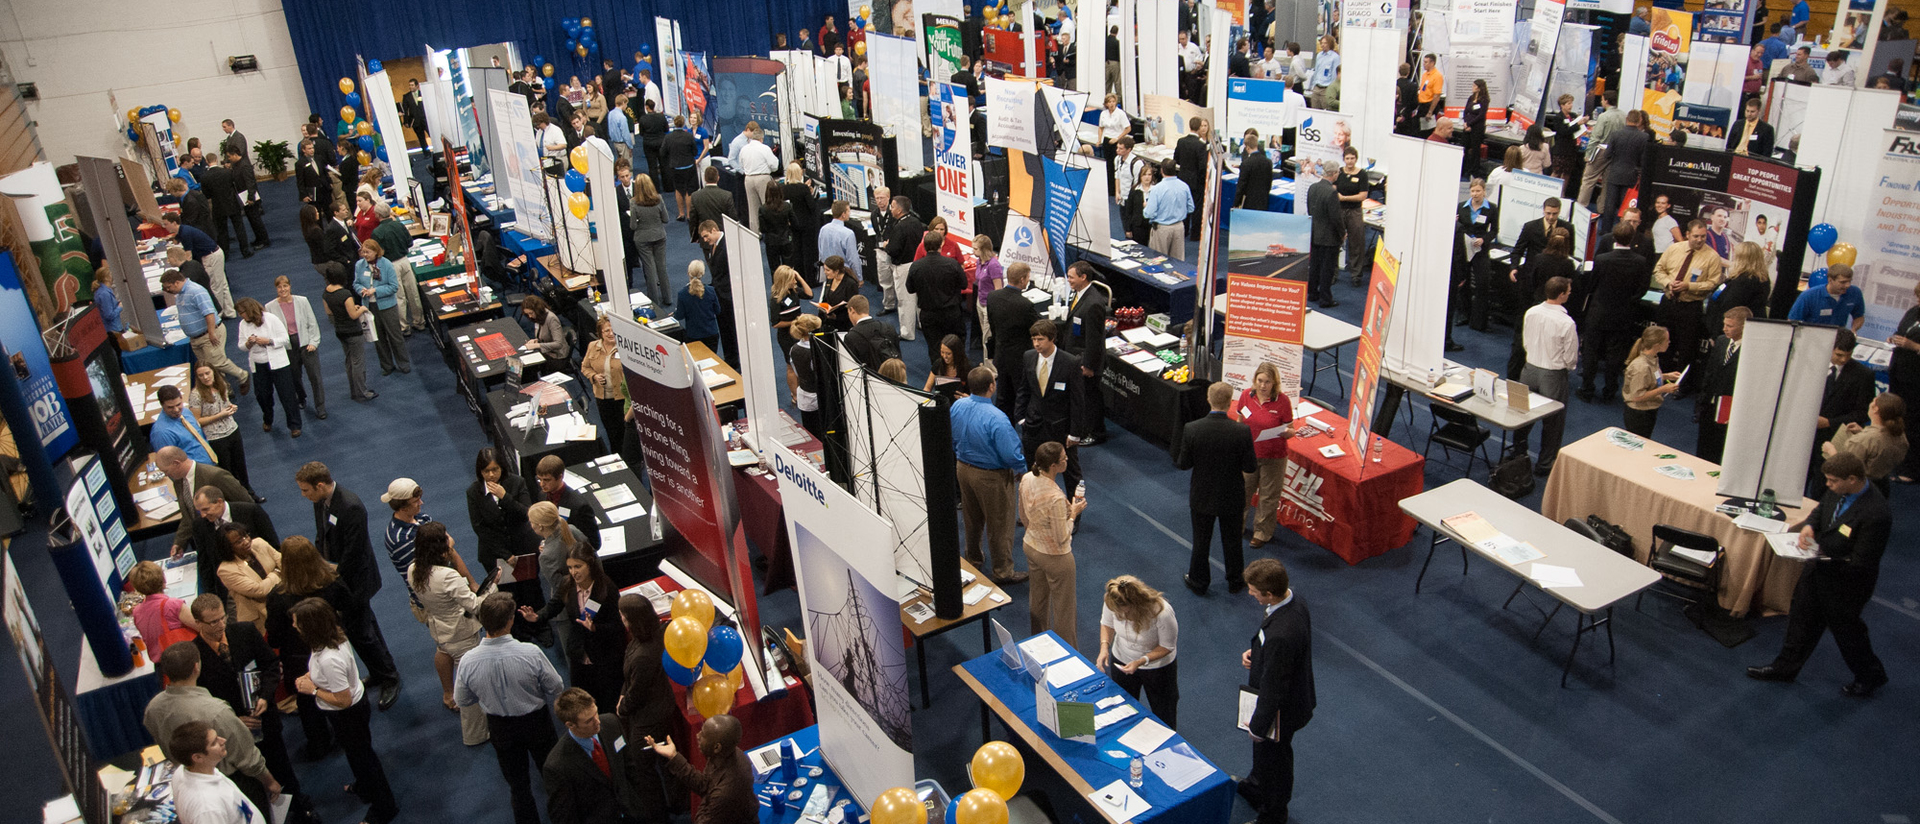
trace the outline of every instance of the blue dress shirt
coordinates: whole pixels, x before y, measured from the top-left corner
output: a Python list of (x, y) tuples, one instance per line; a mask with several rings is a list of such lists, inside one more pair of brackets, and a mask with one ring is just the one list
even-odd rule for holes
[(1789, 320), (1819, 325), (1850, 327), (1854, 319), (1863, 317), (1865, 309), (1863, 295), (1859, 287), (1851, 286), (1838, 298), (1833, 297), (1824, 286), (1806, 289), (1796, 300), (1787, 316)]
[(510, 717), (526, 715), (546, 708), (560, 695), (563, 685), (553, 666), (536, 646), (518, 641), (509, 636), (486, 637), (462, 658), (456, 670), (454, 696), (458, 706), (470, 706), (478, 703), (488, 715)]
[(191, 226), (181, 225), (178, 230), (175, 239), (196, 261), (201, 261), (208, 255), (221, 251), (221, 247), (210, 237), (204, 232), (197, 228)]
[(93, 302), (102, 319), (108, 333), (116, 334), (125, 331), (126, 327), (121, 316), (121, 306), (113, 290), (108, 286), (97, 284), (93, 293)]
[(817, 244), (820, 257), (823, 262), (829, 256), (838, 255), (844, 259), (857, 280), (861, 278), (861, 261), (855, 233), (843, 220), (831, 220), (819, 230)]
[(183, 411), (182, 417), (176, 418), (162, 411), (151, 428), (150, 442), (155, 451), (167, 446), (175, 446), (182, 450), (194, 461), (211, 465), (215, 464), (214, 459), (202, 445), (204, 434), (198, 423)]
[(1183, 223), (1195, 207), (1191, 191), (1184, 181), (1177, 178), (1166, 178), (1154, 184), (1148, 193), (1143, 206), (1143, 214), (1151, 223), (1163, 225)]
[(956, 459), (982, 469), (1026, 471), (1026, 467), (1019, 437), (1006, 414), (987, 397), (971, 396), (955, 401), (950, 410), (953, 443)]
[(632, 142), (632, 132), (625, 111), (616, 107), (610, 110), (607, 116), (607, 139), (611, 144), (620, 145), (625, 145), (631, 148)]
[(175, 308), (182, 332), (192, 338), (197, 338), (207, 333), (208, 328), (206, 319), (208, 315), (218, 315), (217, 307), (206, 289), (193, 281), (188, 280), (183, 282), (182, 291), (175, 296)]

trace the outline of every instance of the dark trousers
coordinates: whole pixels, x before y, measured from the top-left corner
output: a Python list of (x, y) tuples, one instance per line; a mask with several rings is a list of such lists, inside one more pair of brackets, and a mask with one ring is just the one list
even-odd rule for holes
[[(1082, 423), (1087, 435), (1097, 437), (1104, 437), (1107, 433), (1105, 417), (1104, 396), (1101, 391), (1102, 381), (1101, 374), (1097, 372), (1092, 376), (1080, 376), (1083, 383), (1083, 396), (1086, 407), (1083, 413)], [(1102, 342), (1095, 345), (1104, 345)]]
[(299, 341), (298, 334), (290, 335), (289, 359), (296, 391), (296, 399), (302, 408), (306, 407), (311, 396), (314, 408), (319, 413), (325, 413), (325, 393), (317, 349), (311, 352)]
[(373, 746), (370, 724), (372, 702), (364, 697), (349, 708), (324, 713), (332, 730), (346, 757), (354, 778), (352, 792), (370, 806), (364, 820), (370, 824), (386, 824), (398, 815), (398, 806), (378, 755)]
[[(1201, 237), (1203, 210), (1200, 206), (1201, 197), (1194, 197), (1195, 208), (1185, 217), (1185, 224), (1187, 235), (1187, 240), (1197, 242)], [(1182, 180), (1187, 183), (1191, 192), (1204, 194), (1205, 178), (1188, 179), (1183, 176)]]
[[(1568, 400), (1569, 369), (1544, 370), (1529, 364), (1521, 372), (1521, 381), (1527, 384), (1531, 391), (1564, 403)], [(1556, 458), (1563, 439), (1566, 417), (1565, 409), (1540, 420), (1542, 434), (1538, 462), (1539, 466), (1550, 466)], [(1526, 451), (1534, 424), (1528, 424), (1516, 430), (1514, 442), (1517, 449)]]
[(248, 244), (243, 215), (237, 211), (227, 215), (214, 217), (216, 234), (215, 240), (222, 250), (226, 249), (230, 241), (234, 242), (244, 256), (251, 256), (252, 252)]
[(1163, 667), (1150, 669), (1146, 668), (1137, 669), (1133, 674), (1128, 674), (1119, 669), (1116, 662), (1110, 663), (1108, 673), (1115, 683), (1137, 700), (1144, 689), (1151, 712), (1170, 728), (1177, 728), (1177, 708), (1179, 696), (1177, 672), (1178, 660)]
[(244, 445), (240, 432), (237, 430), (225, 437), (208, 439), (208, 444), (212, 449), (212, 455), (219, 467), (228, 471), (251, 492), (252, 490), (246, 464)]
[(930, 364), (940, 364), (940, 344), (947, 335), (955, 335), (961, 342), (964, 349), (967, 338), (966, 320), (963, 313), (958, 309), (927, 312), (923, 306), (919, 324), (928, 352)]
[(1256, 824), (1286, 824), (1294, 781), (1294, 757), (1292, 743), (1293, 732), (1287, 730), (1276, 740), (1255, 739), (1252, 743), (1252, 768), (1245, 783), (1251, 785), (1250, 791), (1243, 791), (1256, 808)]
[(725, 351), (716, 350), (728, 364), (738, 370), (742, 361), (735, 325), (734, 309), (731, 302), (730, 289), (722, 292), (716, 319), (720, 328), (719, 339)]
[(665, 181), (661, 147), (657, 144), (643, 142), (643, 152), (647, 165), (647, 172), (651, 177), (659, 191), (665, 192)]
[(1703, 303), (1699, 301), (1679, 301), (1666, 297), (1658, 308), (1659, 322), (1669, 332), (1670, 346), (1660, 357), (1662, 371), (1683, 371), (1698, 358), (1703, 338)]
[(1469, 302), (1467, 314), (1469, 326), (1476, 331), (1485, 332), (1488, 326), (1493, 297), (1492, 290), (1492, 266), (1490, 256), (1484, 252), (1469, 260), (1466, 282), (1462, 286), (1463, 302)]
[(296, 360), (291, 360), (288, 366), (276, 369), (264, 364), (254, 364), (254, 392), (262, 413), (263, 423), (271, 424), (274, 412), (276, 394), (285, 414), (285, 422), (288, 428), (296, 431), (302, 429), (301, 405), (298, 393)]
[(1040, 445), (1047, 442), (1058, 442), (1065, 446), (1067, 465), (1062, 478), (1066, 494), (1070, 497), (1083, 477), (1078, 457), (1078, 447), (1070, 444), (1068, 432), (1064, 429), (1040, 428), (1022, 428), (1021, 433), (1023, 453), (1028, 466), (1032, 466), (1035, 454)]
[(1308, 294), (1308, 299), (1324, 302), (1332, 300), (1331, 288), (1338, 271), (1338, 257), (1340, 248), (1337, 244), (1333, 245), (1312, 244), (1310, 248)]
[(368, 685), (381, 686), (390, 683), (398, 683), (400, 679), (373, 610), (367, 601), (360, 600), (357, 608), (349, 608), (341, 614), (342, 628), (356, 652), (366, 666), (369, 674), (367, 681)]
[(1629, 407), (1624, 410), (1623, 428), (1630, 433), (1646, 438), (1652, 438), (1659, 412), (1658, 408), (1643, 410), (1636, 409)]
[(996, 342), (997, 353), (994, 361), (997, 371), (995, 405), (1012, 419), (1014, 415), (1018, 383), (1022, 376), (1024, 352), (1031, 347), (1020, 348), (1016, 352), (1016, 346), (1004, 341)]
[(1210, 547), (1217, 522), (1219, 529), (1226, 581), (1229, 589), (1239, 589), (1243, 584), (1243, 544), (1244, 510), (1237, 510), (1231, 513), (1212, 513), (1190, 510), (1192, 533), (1192, 545), (1188, 575), (1194, 583), (1203, 586), (1210, 585), (1211, 575), (1209, 561)]
[(1871, 598), (1878, 574), (1864, 576), (1848, 571), (1831, 572), (1817, 566), (1801, 578), (1793, 596), (1789, 621), (1782, 648), (1773, 665), (1789, 673), (1797, 673), (1811, 654), (1824, 632), (1830, 631), (1843, 658), (1857, 680), (1871, 682), (1886, 679), (1884, 666), (1871, 649), (1868, 629), (1860, 613)]
[(686, 810), (688, 802), (686, 789), (671, 774), (667, 760), (660, 757), (645, 745), (645, 738), (650, 735), (657, 741), (666, 739), (671, 733), (671, 725), (665, 722), (650, 725), (622, 719), (629, 748), (638, 743), (639, 749), (627, 749), (626, 763), (637, 801), (637, 813), (640, 821), (666, 821), (670, 810)]
[(1371, 258), (1367, 253), (1367, 226), (1365, 222), (1363, 208), (1342, 206), (1341, 217), (1345, 230), (1346, 269), (1353, 283), (1360, 284), (1371, 271)]
[(1602, 235), (1610, 233), (1617, 222), (1619, 213), (1626, 191), (1635, 184), (1616, 184), (1609, 182), (1604, 185), (1603, 192), (1602, 210), (1599, 217), (1599, 230)]
[(1710, 407), (1701, 411), (1701, 419), (1698, 425), (1698, 437), (1695, 454), (1702, 459), (1715, 463), (1722, 463), (1727, 425), (1714, 422), (1715, 410)]
[(515, 824), (540, 824), (540, 818), (532, 787), (529, 764), (536, 770), (542, 766), (557, 740), (549, 710), (543, 707), (523, 716), (487, 716), (490, 741), (495, 751), (500, 771), (509, 788)]
[(254, 240), (253, 244), (256, 248), (269, 245), (269, 241), (266, 228), (263, 219), (263, 204), (256, 202), (245, 207), (243, 213), (252, 231)]
[(285, 742), (285, 733), (282, 715), (269, 697), (269, 709), (259, 717), (263, 740), (258, 743), (257, 748), (261, 753), (268, 769), (282, 785), (284, 792), (297, 794), (300, 788), (297, 775), (294, 771)]
[(1594, 392), (1597, 375), (1604, 378), (1605, 393), (1612, 395), (1618, 393), (1626, 356), (1633, 341), (1639, 337), (1639, 332), (1632, 329), (1590, 322), (1582, 340), (1581, 365), (1582, 392)]

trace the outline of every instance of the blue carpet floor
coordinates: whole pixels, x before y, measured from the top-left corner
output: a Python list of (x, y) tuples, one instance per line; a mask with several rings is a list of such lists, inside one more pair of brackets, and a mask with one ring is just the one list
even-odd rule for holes
[[(1894, 682), (1866, 702), (1839, 695), (1849, 676), (1832, 645), (1824, 642), (1795, 685), (1763, 684), (1743, 677), (1743, 667), (1772, 659), (1786, 619), (1756, 618), (1757, 637), (1736, 649), (1724, 649), (1659, 598), (1619, 612), (1617, 666), (1587, 647), (1566, 690), (1557, 684), (1573, 621), (1564, 614), (1534, 642), (1539, 615), (1522, 604), (1499, 609), (1513, 581), (1482, 562), (1463, 577), (1444, 551), (1423, 594), (1412, 594), (1427, 537), (1353, 567), (1288, 533), (1247, 557), (1280, 557), (1314, 615), (1318, 711), (1295, 741), (1299, 764), (1294, 816), (1299, 822), (1906, 822), (1920, 817), (1914, 765), (1920, 762), (1920, 575), (1914, 519), (1902, 512), (1867, 619)], [(1091, 654), (1102, 581), (1125, 571), (1164, 589), (1182, 620), (1182, 732), (1223, 769), (1243, 775), (1251, 756), (1232, 719), (1240, 656), (1261, 614), (1247, 596), (1194, 597), (1178, 584), (1186, 559), (1185, 477), (1161, 450), (1117, 428), (1110, 444), (1082, 451), (1091, 504), (1078, 539), (1080, 636)], [(311, 509), (295, 490), (292, 473), (303, 461), (320, 460), (374, 508), (387, 481), (405, 474), (423, 483), (427, 512), (448, 523), (460, 549), (472, 551), (461, 493), (483, 437), (432, 342), (418, 334), (409, 341), (414, 373), (371, 378), (380, 398), (366, 405), (346, 401), (339, 349), (323, 342), (331, 419), (308, 421), (303, 439), (259, 431), (259, 411), (250, 398), (239, 402), (253, 480), (282, 535), (312, 533)], [(511, 819), (490, 748), (461, 746), (455, 716), (440, 707), (429, 638), (408, 614), (401, 584), (389, 571), (375, 606), (406, 683), (399, 706), (374, 718), (374, 734), (407, 820), (503, 824)], [(965, 758), (978, 744), (978, 703), (946, 668), (981, 652), (974, 632), (957, 632), (930, 642), (933, 707), (916, 715), (916, 771), (956, 793), (966, 789)], [(1, 735), (8, 744), (0, 805), (15, 822), (62, 790), (17, 667), (0, 664)], [(290, 275), (302, 295), (321, 291), (297, 233), (291, 183), (263, 185), (275, 245), (250, 259), (229, 262), (234, 294), (266, 298), (275, 275)], [(75, 650), (80, 639), (38, 535), (30, 533), (13, 546), (53, 650)], [(363, 809), (339, 791), (349, 772), (339, 756), (299, 767), (327, 822), (356, 822)], [(1507, 355), (1510, 333), (1498, 326), (1487, 335), (1461, 330), (1462, 362), (1499, 369)], [(1620, 422), (1621, 409), (1573, 402), (1567, 440)], [(797, 626), (798, 600), (789, 590), (761, 598), (762, 619), (774, 626)], [(1656, 438), (1683, 447), (1694, 441), (1686, 413), (1676, 408), (1663, 415)], [(670, 230), (669, 268), (683, 274), (696, 249)], [(1360, 313), (1361, 290), (1343, 283), (1335, 315), (1351, 321)], [(1430, 488), (1461, 476), (1435, 452), (1426, 477)], [(1010, 629), (1026, 626), (1025, 598), (999, 613)], [(903, 346), (911, 376), (925, 375), (924, 348)], [(1028, 786), (1061, 789), (1030, 759)], [(1098, 820), (1063, 804), (1062, 822)], [(1899, 487), (1896, 505), (1920, 502), (1912, 487)], [(61, 678), (73, 684), (72, 652), (59, 662)], [(165, 553), (165, 540), (142, 546), (144, 558)], [(1412, 442), (1424, 447), (1425, 411)], [(1252, 816), (1239, 801), (1235, 822)]]

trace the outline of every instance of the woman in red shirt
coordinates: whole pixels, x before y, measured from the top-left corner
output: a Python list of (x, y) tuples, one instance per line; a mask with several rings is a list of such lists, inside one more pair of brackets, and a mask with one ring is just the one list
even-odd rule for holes
[(356, 237), (362, 243), (371, 238), (373, 229), (381, 222), (375, 209), (372, 197), (365, 192), (361, 192), (356, 195), (357, 206), (354, 218), (354, 228)]
[(1249, 492), (1257, 492), (1257, 503), (1250, 497), (1249, 504), (1256, 507), (1250, 546), (1258, 549), (1272, 538), (1276, 524), (1278, 503), (1284, 480), (1287, 454), (1287, 440), (1292, 434), (1293, 413), (1289, 399), (1280, 390), (1280, 377), (1277, 366), (1270, 362), (1263, 362), (1256, 368), (1252, 387), (1244, 391), (1229, 412), (1231, 418), (1248, 425), (1254, 438), (1258, 472), (1246, 477)]

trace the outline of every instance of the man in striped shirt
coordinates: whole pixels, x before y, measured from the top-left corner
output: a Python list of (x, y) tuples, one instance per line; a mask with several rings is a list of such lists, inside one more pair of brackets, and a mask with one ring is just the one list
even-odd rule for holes
[[(391, 561), (404, 584), (409, 580), (408, 576), (415, 557), (415, 539), (420, 525), (432, 521), (431, 517), (422, 513), (423, 498), (420, 486), (411, 478), (400, 478), (391, 482), (387, 491), (379, 498), (393, 509), (393, 515), (385, 531), (385, 545)], [(409, 596), (413, 597), (409, 586)]]

